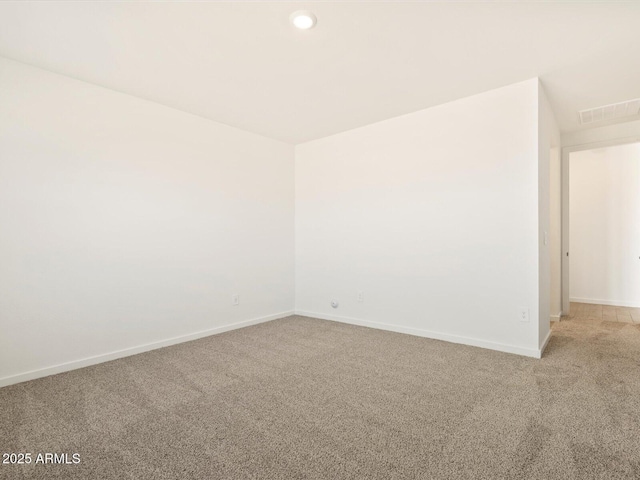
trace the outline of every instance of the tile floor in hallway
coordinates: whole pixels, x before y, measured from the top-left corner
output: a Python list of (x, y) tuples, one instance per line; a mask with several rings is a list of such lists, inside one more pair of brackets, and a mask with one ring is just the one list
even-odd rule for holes
[(576, 303), (572, 302), (570, 306), (570, 315), (566, 318), (570, 319), (577, 318), (591, 318), (606, 321), (640, 324), (640, 308), (624, 307), (603, 305), (580, 303)]

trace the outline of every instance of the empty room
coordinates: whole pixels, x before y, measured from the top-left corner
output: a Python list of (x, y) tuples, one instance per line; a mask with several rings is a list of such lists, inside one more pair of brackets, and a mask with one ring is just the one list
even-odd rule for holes
[(640, 1), (0, 1), (0, 479), (640, 479)]

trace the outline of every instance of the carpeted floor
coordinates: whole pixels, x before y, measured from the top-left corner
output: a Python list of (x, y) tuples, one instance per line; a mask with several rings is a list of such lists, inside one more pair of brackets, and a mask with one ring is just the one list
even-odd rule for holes
[(534, 359), (404, 335), (301, 317), (291, 317), (79, 370), (0, 389), (0, 452), (80, 453), (81, 464), (0, 465), (0, 478), (121, 479), (493, 479), (640, 479), (640, 324), (606, 321), (601, 317), (577, 316), (554, 326), (552, 338), (542, 361)]

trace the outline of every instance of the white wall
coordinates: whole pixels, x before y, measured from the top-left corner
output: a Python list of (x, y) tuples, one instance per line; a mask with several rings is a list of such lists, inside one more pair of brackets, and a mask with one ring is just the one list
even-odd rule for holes
[[(296, 312), (309, 315), (368, 325), (535, 356), (540, 355), (539, 322), (538, 83), (535, 79), (296, 146)], [(519, 321), (519, 307), (529, 308), (530, 323)], [(341, 302), (337, 310), (329, 306), (332, 298)], [(357, 291), (364, 291), (364, 302), (357, 302)]]
[[(0, 58), (0, 330), (0, 385), (6, 384), (151, 347), (145, 345), (203, 331), (211, 333), (242, 321), (261, 320), (293, 311), (294, 147), (138, 99)], [(241, 296), (240, 306), (232, 307), (231, 296), (237, 293)]]
[(549, 235), (550, 271), (550, 288), (551, 292), (550, 299), (550, 311), (551, 319), (555, 321), (559, 321), (562, 314), (562, 212), (562, 199), (561, 150), (558, 143), (550, 149), (550, 225)]
[[(294, 147), (165, 107), (0, 58), (0, 331), (0, 386), (288, 314), (294, 307)], [(546, 124), (537, 80), (532, 80), (298, 146), (295, 183), (296, 310), (302, 313), (534, 356), (540, 355), (544, 299), (538, 294), (542, 284), (540, 233), (548, 213), (540, 214), (545, 162), (537, 132)], [(520, 307), (529, 308), (530, 323), (519, 322)], [(231, 295), (241, 294), (240, 306), (231, 306)], [(330, 299), (340, 300), (339, 309), (330, 308)], [(357, 291), (364, 292), (364, 302), (357, 302)]]
[(540, 270), (540, 326), (539, 339), (541, 346), (548, 340), (550, 331), (548, 319), (559, 320), (562, 309), (561, 299), (562, 295), (562, 222), (562, 193), (560, 146), (560, 130), (542, 85), (540, 85), (539, 100), (539, 127), (538, 148), (540, 156)]
[(570, 296), (572, 301), (603, 304), (640, 307), (640, 143), (629, 144), (570, 153), (570, 269), (571, 273)]
[(539, 278), (540, 300), (540, 319), (539, 340), (541, 349), (545, 346), (550, 334), (550, 319), (559, 320), (561, 309), (561, 170), (560, 147), (560, 132), (553, 112), (541, 83), (539, 89), (539, 197), (539, 245), (540, 265)]

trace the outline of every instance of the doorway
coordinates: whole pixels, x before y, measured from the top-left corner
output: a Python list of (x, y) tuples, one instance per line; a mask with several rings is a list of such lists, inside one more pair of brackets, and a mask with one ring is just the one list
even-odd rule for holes
[(565, 316), (574, 314), (593, 316), (612, 321), (640, 322), (640, 205), (640, 143), (637, 138), (586, 145), (562, 150), (562, 312)]

